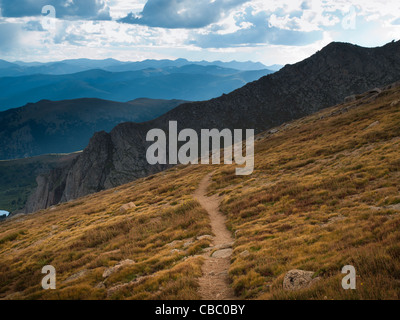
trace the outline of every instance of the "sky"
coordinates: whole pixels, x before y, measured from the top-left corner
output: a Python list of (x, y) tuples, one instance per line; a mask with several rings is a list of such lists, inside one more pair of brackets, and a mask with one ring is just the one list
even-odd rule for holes
[(349, 42), (368, 47), (380, 46), (400, 38), (400, 0), (325, 0), (321, 1), (309, 0), (137, 0), (130, 1), (118, 0), (0, 0), (0, 58), (9, 61), (38, 61), (42, 62), (81, 58), (99, 59), (112, 58), (124, 61), (136, 61), (148, 59), (170, 59), (185, 58), (190, 60), (255, 61), (268, 65), (294, 63), (306, 58), (333, 41)]

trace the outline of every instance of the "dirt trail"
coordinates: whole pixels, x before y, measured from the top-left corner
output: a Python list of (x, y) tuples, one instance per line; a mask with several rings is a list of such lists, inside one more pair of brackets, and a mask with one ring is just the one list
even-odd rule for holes
[(225, 218), (219, 210), (219, 196), (207, 197), (207, 189), (210, 183), (212, 174), (208, 174), (201, 182), (199, 187), (194, 195), (202, 206), (209, 214), (211, 221), (212, 230), (214, 234), (213, 243), (214, 247), (220, 249), (211, 256), (210, 253), (204, 254), (205, 260), (202, 269), (203, 275), (200, 279), (200, 288), (199, 292), (203, 300), (232, 300), (236, 298), (232, 289), (229, 285), (228, 271), (230, 266), (230, 260), (232, 252), (232, 245), (234, 240), (227, 228), (225, 222)]

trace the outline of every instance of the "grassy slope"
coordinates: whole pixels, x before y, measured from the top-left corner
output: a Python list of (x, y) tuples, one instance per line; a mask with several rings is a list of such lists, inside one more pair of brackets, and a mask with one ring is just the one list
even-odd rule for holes
[[(140, 299), (199, 298), (197, 291), (202, 258), (196, 255), (209, 244), (206, 240), (196, 241), (185, 248), (183, 244), (190, 238), (211, 233), (207, 214), (193, 199), (192, 195), (202, 176), (216, 169), (209, 193), (219, 193), (222, 197), (221, 209), (228, 217), (229, 227), (235, 235), (234, 253), (230, 273), (233, 289), (242, 298), (283, 299), (351, 299), (400, 298), (400, 207), (399, 181), (400, 175), (400, 89), (391, 89), (372, 102), (356, 102), (335, 107), (279, 128), (280, 132), (259, 137), (256, 147), (256, 168), (253, 175), (246, 177), (235, 177), (233, 166), (198, 166), (180, 167), (118, 188), (93, 195), (25, 217), (18, 217), (0, 224), (0, 298), (73, 299), (109, 298), (114, 299)], [(322, 279), (312, 288), (296, 292), (285, 292), (281, 289), (284, 273), (295, 268), (313, 271)], [(49, 292), (40, 289), (41, 267), (48, 263), (57, 268), (58, 290)], [(357, 291), (345, 291), (341, 289), (341, 267), (353, 263), (359, 275)], [(124, 259), (136, 260), (136, 264), (121, 269), (106, 280), (103, 287), (96, 287), (102, 280), (102, 271)], [(120, 206), (133, 201), (138, 207), (121, 213)], [(175, 247), (167, 245), (176, 240), (184, 240), (174, 246), (180, 251), (170, 252)], [(72, 275), (78, 275), (82, 271), (80, 278), (65, 282)], [(244, 258), (241, 254), (246, 249), (250, 255)], [(118, 290), (115, 285), (127, 284)]]

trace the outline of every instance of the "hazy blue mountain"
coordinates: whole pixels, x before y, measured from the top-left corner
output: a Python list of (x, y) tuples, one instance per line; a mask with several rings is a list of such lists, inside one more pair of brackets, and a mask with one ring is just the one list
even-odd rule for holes
[(115, 101), (124, 102), (143, 97), (154, 99), (205, 100), (217, 97), (231, 92), (272, 72), (268, 70), (241, 71), (213, 66), (186, 65), (181, 67), (167, 67), (159, 69), (153, 68), (136, 71), (122, 72), (110, 72), (98, 69), (63, 75), (51, 75), (39, 74), (16, 77), (0, 77), (0, 111), (24, 105), (30, 102), (34, 103), (44, 99), (51, 100), (64, 100), (84, 98), (96, 98)]
[(83, 149), (88, 143), (94, 133), (100, 131), (109, 131), (119, 123), (128, 121), (143, 122), (153, 119), (171, 110), (186, 101), (176, 100), (162, 100), (140, 99), (124, 103), (94, 99), (79, 99), (77, 100), (54, 101), (43, 100), (35, 104), (28, 104), (24, 107), (13, 109), (0, 113), (0, 160), (30, 157), (43, 154), (58, 153), (69, 153)]
[(0, 69), (4, 69), (17, 67), (18, 65), (8, 62), (4, 60), (0, 60)]
[(235, 69), (245, 71), (253, 71), (258, 70), (269, 69), (263, 64), (258, 62), (254, 62), (250, 61), (244, 62), (233, 61), (229, 62), (216, 61), (210, 62), (205, 61), (202, 61), (198, 62), (194, 62), (194, 64), (196, 64), (204, 66), (211, 66), (211, 65), (220, 67), (227, 68)]
[(275, 64), (273, 65), (272, 65), (265, 67), (269, 70), (274, 71), (276, 72), (280, 70), (284, 67), (283, 65)]
[(251, 71), (268, 69), (264, 64), (252, 62), (239, 62), (235, 61), (227, 62), (216, 61), (212, 62), (203, 61), (195, 62), (189, 61), (185, 59), (169, 60), (147, 60), (136, 62), (124, 62), (113, 59), (98, 60), (84, 59), (74, 59), (48, 63), (32, 62), (29, 63), (18, 61), (12, 63), (2, 60), (0, 62), (0, 77), (29, 75), (40, 74), (61, 75), (87, 71), (93, 69), (99, 69), (111, 72), (116, 72), (137, 71), (152, 68), (161, 69), (169, 67), (181, 67), (195, 64), (201, 66), (215, 66), (243, 71)]

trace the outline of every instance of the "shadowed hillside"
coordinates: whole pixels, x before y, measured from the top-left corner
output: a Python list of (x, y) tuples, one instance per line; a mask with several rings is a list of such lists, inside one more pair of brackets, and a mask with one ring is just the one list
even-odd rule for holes
[(86, 98), (74, 100), (56, 101), (43, 100), (34, 104), (28, 104), (24, 107), (13, 109), (0, 113), (0, 160), (22, 158), (53, 153), (69, 153), (84, 149), (95, 132), (100, 131), (110, 131), (117, 125), (125, 121), (144, 122), (155, 118), (187, 101), (175, 100), (163, 100), (139, 99), (125, 103)]
[(72, 160), (79, 154), (75, 153), (73, 154), (62, 154), (46, 155), (23, 159), (4, 161), (0, 161), (0, 208), (8, 211), (12, 213), (23, 211), (29, 196), (35, 189), (37, 185), (36, 177), (48, 172), (53, 169), (59, 169), (69, 165)]

